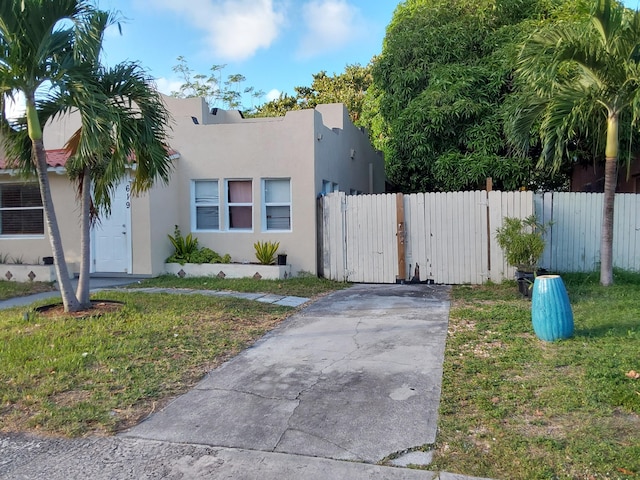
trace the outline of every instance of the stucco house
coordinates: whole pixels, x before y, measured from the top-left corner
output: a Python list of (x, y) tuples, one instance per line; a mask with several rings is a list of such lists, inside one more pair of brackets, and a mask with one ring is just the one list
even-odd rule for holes
[[(173, 169), (170, 182), (166, 185), (159, 183), (140, 197), (130, 197), (128, 181), (122, 182), (113, 199), (111, 216), (102, 220), (92, 233), (92, 273), (155, 276), (165, 272), (165, 260), (173, 251), (167, 236), (178, 224), (183, 234), (192, 232), (201, 245), (209, 247), (221, 254), (230, 254), (234, 262), (254, 262), (254, 241), (280, 242), (280, 251), (285, 252), (293, 275), (302, 272), (317, 273), (317, 197), (324, 193), (336, 190), (352, 193), (383, 193), (385, 182), (383, 155), (373, 149), (365, 132), (354, 126), (343, 104), (318, 105), (315, 109), (288, 112), (284, 117), (245, 119), (238, 111), (210, 110), (203, 98), (181, 99), (164, 97), (174, 121), (169, 136)], [(23, 180), (7, 167), (5, 159), (0, 157), (0, 253), (30, 263), (52, 254), (45, 229), (37, 182)], [(79, 123), (77, 116), (71, 115), (46, 126), (44, 130), (52, 192), (70, 271), (78, 272), (80, 251), (78, 210), (74, 191), (65, 174), (66, 155), (62, 148)]]

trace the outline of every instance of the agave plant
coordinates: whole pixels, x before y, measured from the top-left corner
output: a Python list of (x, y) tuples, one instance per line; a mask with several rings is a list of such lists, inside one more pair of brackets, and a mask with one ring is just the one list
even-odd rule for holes
[(168, 236), (175, 250), (173, 254), (169, 257), (171, 260), (181, 264), (190, 263), (191, 256), (198, 251), (198, 239), (193, 237), (190, 232), (186, 237), (183, 237), (179, 228), (176, 224), (173, 236), (169, 235)]
[(265, 265), (270, 265), (275, 264), (276, 253), (279, 247), (280, 243), (278, 242), (274, 243), (269, 241), (263, 242), (258, 241), (254, 243), (255, 253), (256, 257), (260, 264)]

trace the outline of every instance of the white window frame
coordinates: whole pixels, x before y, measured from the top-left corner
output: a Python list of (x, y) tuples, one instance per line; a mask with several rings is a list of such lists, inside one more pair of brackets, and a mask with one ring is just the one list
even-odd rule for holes
[[(220, 181), (217, 179), (193, 179), (191, 182), (191, 231), (198, 232), (216, 232), (221, 230), (221, 225), (222, 221), (220, 201)], [(206, 229), (199, 229), (197, 222), (197, 207), (218, 207), (218, 228)], [(204, 201), (196, 202), (196, 184), (200, 182), (216, 182), (218, 189), (218, 201)]]
[[(253, 202), (254, 197), (253, 192), (253, 178), (231, 178), (229, 179), (225, 179), (225, 188), (224, 190), (226, 227), (226, 231), (237, 232), (253, 232), (254, 228), (253, 213), (254, 213)], [(232, 203), (229, 199), (229, 182), (249, 182), (251, 186), (251, 202), (238, 202)], [(251, 228), (231, 228), (231, 207), (251, 207)]]
[[(0, 238), (5, 239), (18, 238), (22, 239), (27, 238), (44, 238), (45, 226), (44, 209), (43, 205), (27, 207), (23, 206), (15, 207), (5, 207), (0, 204), (0, 216), (5, 212), (9, 212), (33, 210), (37, 210), (41, 211), (43, 220), (42, 225), (42, 233), (11, 233), (7, 234), (0, 230)], [(36, 183), (0, 183), (0, 189), (6, 186), (34, 187), (39, 190), (39, 185)]]
[[(261, 189), (262, 209), (261, 213), (262, 217), (262, 232), (291, 232), (293, 229), (292, 206), (292, 183), (290, 177), (270, 177), (261, 179)], [(267, 202), (266, 195), (266, 186), (268, 181), (282, 181), (286, 179), (289, 183), (289, 202)], [(289, 207), (289, 229), (269, 229), (267, 223), (267, 207)]]

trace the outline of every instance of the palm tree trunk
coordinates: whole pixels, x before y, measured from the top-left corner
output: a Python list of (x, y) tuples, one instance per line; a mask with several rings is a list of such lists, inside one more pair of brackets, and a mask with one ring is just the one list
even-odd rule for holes
[(613, 235), (615, 194), (617, 179), (618, 139), (618, 115), (613, 113), (609, 115), (607, 129), (607, 138), (605, 160), (605, 169), (604, 192), (601, 242), (600, 261), (601, 265), (600, 282), (603, 286), (608, 286), (613, 284)]
[(79, 310), (79, 303), (73, 291), (63, 250), (61, 236), (55, 213), (49, 182), (47, 170), (46, 155), (42, 139), (32, 141), (37, 164), (37, 175), (43, 206), (48, 233), (54, 259), (54, 263), (60, 291), (65, 311), (75, 311)]
[(26, 111), (28, 132), (32, 143), (33, 160), (35, 164), (47, 229), (49, 235), (57, 278), (65, 311), (75, 311), (79, 309), (79, 304), (73, 291), (63, 250), (61, 236), (55, 213), (50, 187), (47, 169), (46, 154), (43, 141), (42, 130), (35, 105), (35, 96), (33, 92), (26, 94)]
[(89, 169), (85, 168), (83, 172), (79, 193), (81, 209), (81, 234), (80, 238), (81, 252), (80, 271), (76, 295), (82, 309), (91, 307), (90, 294), (90, 228), (91, 224), (90, 217), (90, 178)]

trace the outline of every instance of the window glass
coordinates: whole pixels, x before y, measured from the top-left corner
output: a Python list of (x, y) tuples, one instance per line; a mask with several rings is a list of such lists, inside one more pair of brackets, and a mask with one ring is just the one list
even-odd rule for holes
[(5, 235), (44, 235), (44, 213), (40, 196), (39, 187), (35, 184), (2, 184), (0, 187), (0, 234)]
[(194, 188), (195, 230), (217, 230), (220, 228), (219, 213), (219, 188), (217, 180), (199, 180), (194, 182)]
[(291, 183), (290, 179), (263, 179), (264, 205), (263, 228), (267, 230), (291, 230)]
[(265, 181), (265, 203), (283, 202), (290, 203), (290, 179), (270, 179)]
[(231, 180), (227, 182), (228, 215), (229, 229), (252, 229), (252, 184), (251, 180)]

